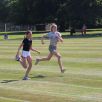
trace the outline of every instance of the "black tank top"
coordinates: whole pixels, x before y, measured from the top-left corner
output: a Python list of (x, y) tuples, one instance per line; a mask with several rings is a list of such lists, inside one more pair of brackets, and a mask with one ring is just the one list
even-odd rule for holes
[(22, 42), (23, 44), (23, 50), (25, 51), (29, 51), (31, 47), (32, 43), (32, 40), (30, 39), (25, 38)]

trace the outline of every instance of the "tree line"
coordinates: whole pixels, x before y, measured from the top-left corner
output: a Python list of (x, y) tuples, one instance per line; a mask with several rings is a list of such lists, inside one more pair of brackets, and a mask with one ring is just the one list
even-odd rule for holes
[(3, 23), (8, 22), (16, 24), (25, 24), (23, 25), (30, 24), (43, 24), (55, 22), (56, 23), (59, 25), (61, 31), (64, 31), (68, 26), (72, 26), (80, 28), (83, 25), (81, 24), (85, 24), (89, 26), (89, 27), (100, 26), (102, 25), (102, 0), (0, 0), (0, 22)]

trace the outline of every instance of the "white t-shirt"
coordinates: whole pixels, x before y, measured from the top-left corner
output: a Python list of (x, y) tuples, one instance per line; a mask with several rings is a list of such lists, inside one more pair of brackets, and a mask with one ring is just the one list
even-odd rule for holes
[(49, 32), (47, 35), (47, 36), (50, 40), (50, 45), (56, 46), (58, 41), (59, 37), (61, 37), (61, 36), (60, 32)]

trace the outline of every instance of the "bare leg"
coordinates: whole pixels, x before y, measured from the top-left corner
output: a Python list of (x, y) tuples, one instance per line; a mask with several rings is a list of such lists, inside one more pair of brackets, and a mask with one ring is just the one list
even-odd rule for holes
[(64, 70), (62, 64), (61, 59), (61, 55), (59, 53), (55, 52), (54, 51), (54, 55), (57, 57), (59, 66), (62, 73), (64, 73), (65, 69)]
[(19, 61), (23, 68), (27, 69), (27, 67), (26, 58), (22, 57), (23, 58)]
[(83, 29), (81, 32), (83, 36)]
[(41, 61), (47, 61), (51, 59), (53, 55), (53, 53), (49, 53), (49, 55), (47, 57), (36, 59), (35, 65), (36, 65)]
[(84, 35), (86, 35), (86, 30), (84, 30)]
[(53, 55), (51, 52), (47, 57), (39, 59), (39, 61), (43, 61), (50, 60)]
[(27, 60), (29, 65), (26, 71), (25, 76), (26, 77), (28, 77), (28, 75), (32, 67), (32, 59), (29, 55), (27, 58)]

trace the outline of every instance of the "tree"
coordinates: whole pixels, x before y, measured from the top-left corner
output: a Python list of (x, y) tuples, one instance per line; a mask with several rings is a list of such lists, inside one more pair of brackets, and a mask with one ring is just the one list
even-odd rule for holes
[(6, 22), (8, 19), (9, 12), (8, 5), (8, 1), (6, 0), (0, 0), (0, 22)]
[[(66, 16), (65, 16), (67, 21), (70, 23), (68, 24), (74, 26), (79, 27), (81, 27), (79, 26), (85, 23), (91, 25), (95, 25), (96, 23), (96, 18), (100, 17), (101, 16), (100, 11), (101, 8), (99, 8), (99, 5), (97, 0), (76, 0), (78, 1), (74, 0), (68, 0), (65, 5), (64, 8), (65, 13), (66, 11)], [(99, 0), (101, 1), (102, 1), (102, 0)], [(101, 5), (102, 7), (102, 4)]]
[(72, 26), (80, 28), (80, 26), (84, 23), (89, 24), (87, 25), (92, 25), (101, 24), (102, 22), (102, 0), (1, 0), (0, 3), (0, 12), (1, 10), (0, 17), (0, 22), (11, 22), (17, 24), (42, 24), (55, 22), (58, 24), (61, 31), (65, 31), (66, 27), (67, 29), (69, 25)]
[(11, 12), (10, 16), (11, 14), (10, 18), (11, 18), (13, 22), (17, 23), (26, 24), (32, 24), (43, 23), (47, 23), (52, 22), (54, 21), (57, 9), (57, 0), (13, 0), (13, 1), (11, 0), (11, 4), (10, 8), (11, 6), (11, 10), (10, 14)]

